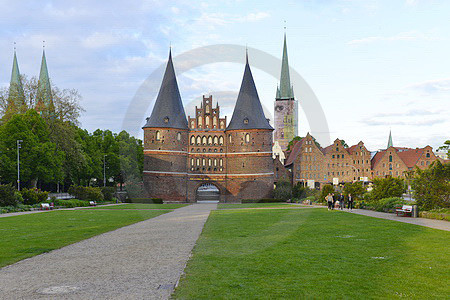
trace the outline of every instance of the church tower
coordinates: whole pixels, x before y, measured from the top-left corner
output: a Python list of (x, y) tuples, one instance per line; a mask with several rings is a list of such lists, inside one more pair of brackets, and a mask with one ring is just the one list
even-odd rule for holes
[(52, 94), (50, 80), (48, 72), (47, 63), (46, 61), (45, 50), (43, 52), (40, 72), (38, 84), (38, 89), (36, 97), (36, 105), (35, 109), (40, 115), (54, 116), (55, 110)]
[(164, 200), (186, 202), (187, 200), (187, 169), (188, 125), (177, 83), (176, 77), (173, 65), (171, 52), (169, 52), (169, 57), (162, 83), (151, 115), (143, 128), (144, 132), (144, 187), (149, 198), (160, 198)]
[(229, 193), (227, 200), (229, 202), (239, 201), (242, 199), (255, 199), (268, 198), (272, 197), (274, 177), (273, 171), (272, 146), (273, 139), (272, 138), (273, 130), (265, 116), (262, 108), (248, 61), (248, 56), (247, 56), (245, 68), (241, 86), (231, 120), (226, 130), (227, 139), (227, 186)]
[(14, 49), (14, 54), (12, 71), (11, 76), (8, 99), (8, 105), (7, 110), (12, 113), (19, 112), (23, 110), (25, 106), (25, 99), (24, 92), (21, 80), (21, 77), (17, 59), (16, 52)]
[(284, 40), (282, 63), (280, 81), (279, 87), (277, 87), (276, 97), (274, 105), (275, 123), (274, 141), (280, 145), (283, 151), (287, 149), (288, 144), (294, 137), (298, 135), (298, 102), (294, 97), (294, 92), (290, 80), (288, 57), (287, 50), (286, 35), (285, 33)]

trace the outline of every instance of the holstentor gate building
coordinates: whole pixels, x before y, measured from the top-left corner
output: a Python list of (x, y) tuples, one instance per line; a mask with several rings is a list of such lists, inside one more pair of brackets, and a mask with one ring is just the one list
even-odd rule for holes
[(206, 183), (215, 185), (219, 189), (221, 202), (238, 202), (244, 199), (256, 199), (272, 197), (274, 180), (274, 171), (272, 155), (272, 133), (273, 129), (264, 115), (247, 58), (242, 82), (232, 117), (228, 125), (226, 118), (221, 118), (219, 105), (213, 106), (212, 96), (203, 97), (202, 103), (195, 110), (195, 115), (187, 119), (179, 92), (171, 55), (170, 53), (161, 87), (152, 112), (144, 127), (144, 187), (149, 197), (160, 198), (166, 201), (195, 202), (198, 188)]

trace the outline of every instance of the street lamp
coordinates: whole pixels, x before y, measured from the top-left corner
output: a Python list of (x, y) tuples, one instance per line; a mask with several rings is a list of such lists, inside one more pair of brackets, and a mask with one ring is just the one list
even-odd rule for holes
[(22, 140), (17, 140), (17, 181), (18, 191), (20, 191), (20, 153), (21, 143), (24, 141)]
[(107, 155), (104, 155), (104, 164), (103, 168), (104, 166), (103, 170), (104, 168), (103, 172), (104, 171), (103, 173), (104, 177), (103, 179), (104, 187), (106, 187), (106, 160), (105, 160)]

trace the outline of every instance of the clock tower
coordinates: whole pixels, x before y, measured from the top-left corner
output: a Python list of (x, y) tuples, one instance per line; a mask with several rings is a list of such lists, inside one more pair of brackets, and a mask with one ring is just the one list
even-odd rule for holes
[(280, 81), (280, 85), (277, 88), (276, 97), (274, 105), (275, 125), (274, 138), (274, 142), (278, 142), (284, 152), (286, 150), (289, 143), (294, 137), (298, 135), (298, 102), (294, 97), (293, 87), (290, 82), (289, 68), (288, 59), (286, 39), (286, 33), (284, 36), (284, 42), (282, 62)]

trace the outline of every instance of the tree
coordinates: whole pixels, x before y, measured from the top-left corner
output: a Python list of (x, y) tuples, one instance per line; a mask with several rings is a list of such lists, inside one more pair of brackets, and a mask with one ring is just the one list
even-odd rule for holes
[(436, 208), (450, 208), (450, 164), (442, 164), (439, 160), (435, 160), (427, 169), (423, 170), (416, 168), (416, 174), (413, 181), (414, 197), (419, 207), (425, 210), (428, 210)]
[(290, 182), (282, 179), (277, 182), (276, 187), (274, 190), (274, 198), (278, 200), (281, 200), (286, 201), (292, 198), (292, 187)]
[(335, 192), (335, 190), (333, 186), (328, 184), (329, 185), (324, 185), (322, 189), (321, 195), (319, 200), (321, 201), (319, 202), (325, 202), (325, 198), (329, 193), (334, 194)]
[(2, 179), (8, 182), (16, 182), (17, 176), (17, 140), (22, 140), (20, 152), (21, 181), (36, 188), (38, 181), (45, 182), (56, 182), (62, 179), (63, 175), (62, 170), (63, 153), (57, 149), (55, 143), (51, 142), (49, 137), (48, 126), (35, 110), (30, 110), (23, 114), (19, 114), (13, 115), (11, 119), (5, 123), (0, 128), (0, 146), (2, 166), (0, 170), (0, 175)]
[(288, 144), (287, 149), (287, 151), (291, 151), (293, 146), (295, 145), (293, 144), (297, 141), (300, 142), (303, 138), (299, 136), (295, 136)]
[(349, 148), (348, 144), (344, 141), (346, 140), (341, 139), (343, 140), (340, 140), (341, 143), (344, 148)]
[(449, 158), (450, 156), (450, 140), (446, 140), (444, 143), (444, 145), (438, 148), (438, 150), (443, 151), (447, 151), (447, 154)]
[(363, 185), (363, 183), (359, 181), (359, 182), (350, 183), (346, 183), (344, 186), (343, 193), (348, 196), (348, 194), (351, 194), (354, 200), (355, 199), (361, 199), (366, 190)]
[(385, 178), (375, 178), (373, 181), (374, 187), (371, 193), (371, 197), (373, 201), (378, 201), (384, 198), (397, 197), (402, 197), (405, 189), (404, 184), (404, 180), (399, 178), (391, 177)]
[[(52, 97), (55, 110), (54, 116), (62, 121), (68, 121), (74, 124), (79, 124), (78, 118), (84, 110), (80, 105), (81, 96), (76, 89), (61, 89), (52, 84), (51, 88), (52, 92)], [(38, 89), (38, 80), (35, 76), (29, 79), (24, 75), (22, 75), (21, 80), (23, 84), (25, 103), (25, 107), (17, 107), (9, 108), (8, 105), (10, 96), (9, 95), (9, 88), (4, 88), (0, 90), (0, 116), (3, 116), (2, 121), (5, 122), (11, 118), (15, 113), (23, 113), (29, 109), (34, 109), (36, 106), (36, 97)]]

